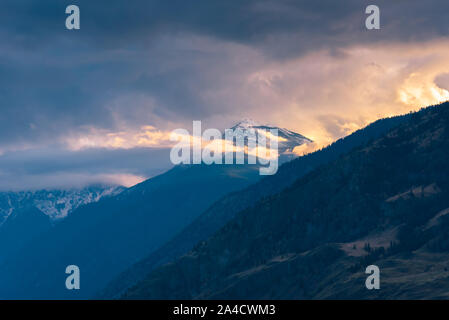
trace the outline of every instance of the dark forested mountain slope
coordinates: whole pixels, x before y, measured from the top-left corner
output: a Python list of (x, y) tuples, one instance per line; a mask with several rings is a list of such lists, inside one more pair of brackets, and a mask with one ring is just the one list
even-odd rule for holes
[(206, 239), (229, 221), (240, 211), (251, 206), (264, 197), (275, 194), (291, 184), (296, 180), (319, 166), (336, 159), (341, 155), (378, 137), (409, 119), (411, 115), (405, 115), (376, 121), (365, 128), (357, 131), (349, 136), (341, 139), (326, 148), (301, 157), (282, 165), (276, 175), (267, 177), (241, 191), (231, 193), (223, 197), (212, 205), (191, 224), (160, 248), (121, 274), (104, 289), (97, 297), (102, 298), (117, 298), (128, 288), (141, 280), (156, 267), (171, 261), (192, 249), (195, 244)]
[[(119, 273), (160, 246), (192, 221), (213, 202), (228, 192), (243, 188), (259, 179), (258, 168), (249, 166), (178, 166), (167, 172), (124, 191), (115, 197), (105, 198), (97, 202), (79, 208), (56, 226), (32, 241), (0, 263), (0, 299), (24, 298), (88, 298), (103, 287)], [(82, 290), (70, 291), (65, 289), (65, 267), (72, 264), (78, 265), (82, 273)]]
[(15, 208), (2, 225), (0, 225), (0, 264), (7, 255), (19, 249), (29, 241), (41, 234), (49, 230), (51, 226), (50, 218), (37, 208), (33, 207), (24, 207), (20, 208)]
[[(449, 157), (449, 104), (445, 103), (413, 114), (408, 121), (365, 146), (352, 151), (334, 161), (309, 173), (278, 194), (263, 199), (253, 206), (244, 210), (206, 241), (199, 243), (192, 251), (175, 261), (155, 270), (142, 281), (127, 291), (123, 298), (175, 299), (210, 298), (252, 299), (267, 298), (440, 298), (449, 296), (449, 184), (449, 172), (447, 164)], [(366, 290), (364, 267), (373, 263), (380, 266), (383, 281), (381, 290)]]
[[(114, 197), (81, 207), (54, 228), (24, 246), (22, 250), (10, 255), (0, 265), (0, 298), (10, 299), (15, 298), (89, 298), (120, 273), (158, 248), (188, 225), (218, 199), (228, 193), (242, 189), (260, 179), (259, 165), (180, 165), (165, 173), (126, 190)], [(78, 265), (82, 273), (83, 288), (78, 291), (65, 290), (65, 267), (71, 264)], [(310, 141), (298, 134), (288, 131), (289, 135), (285, 136), (289, 149)]]

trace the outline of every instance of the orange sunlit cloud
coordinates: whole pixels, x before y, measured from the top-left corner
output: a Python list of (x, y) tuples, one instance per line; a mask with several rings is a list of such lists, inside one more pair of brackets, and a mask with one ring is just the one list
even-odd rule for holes
[(338, 55), (333, 55), (326, 51), (314, 52), (301, 58), (281, 63), (273, 63), (247, 76), (247, 85), (243, 90), (250, 92), (258, 108), (258, 114), (267, 114), (272, 122), (300, 133), (313, 140), (316, 144), (300, 146), (295, 152), (302, 154), (324, 146), (380, 118), (407, 113), (429, 105), (449, 100), (449, 88), (439, 88), (435, 82), (435, 78), (449, 71), (449, 39), (441, 39), (425, 43), (391, 44), (342, 48)]
[(69, 149), (75, 151), (90, 148), (124, 149), (128, 149), (140, 147), (167, 147), (173, 145), (169, 138), (170, 136), (170, 132), (161, 131), (152, 126), (143, 126), (138, 130), (125, 130), (117, 132), (111, 132), (91, 128), (88, 133), (69, 138), (65, 141)]
[[(338, 55), (324, 50), (312, 52), (300, 58), (282, 61), (266, 61), (251, 50), (239, 49), (245, 57), (253, 55), (257, 68), (252, 67), (247, 70), (241, 67), (234, 72), (227, 90), (225, 82), (218, 92), (197, 93), (212, 104), (216, 101), (226, 101), (229, 105), (230, 109), (226, 119), (232, 118), (237, 122), (241, 116), (233, 113), (232, 106), (245, 106), (245, 115), (257, 119), (260, 123), (268, 122), (301, 133), (315, 142), (295, 148), (295, 154), (304, 154), (322, 147), (380, 118), (402, 114), (417, 110), (422, 107), (449, 100), (449, 88), (440, 87), (434, 82), (438, 76), (449, 72), (449, 39), (440, 39), (422, 43), (390, 43), (340, 48)], [(137, 130), (129, 127), (117, 132), (109, 132), (93, 129), (86, 133), (70, 138), (66, 142), (70, 149), (75, 150), (93, 147), (115, 148), (162, 147), (172, 146), (169, 130), (145, 125)], [(210, 116), (212, 123), (223, 123), (222, 114)]]
[[(91, 148), (122, 149), (128, 149), (140, 147), (172, 147), (175, 145), (193, 148), (195, 144), (201, 146), (201, 149), (206, 150), (211, 153), (232, 152), (242, 152), (249, 155), (266, 159), (270, 159), (278, 157), (277, 150), (272, 150), (268, 147), (263, 145), (238, 147), (228, 140), (220, 139), (205, 140), (201, 137), (190, 135), (184, 135), (174, 132), (165, 132), (158, 130), (152, 126), (142, 126), (139, 131), (121, 131), (115, 133), (92, 129), (89, 134), (68, 139), (66, 142), (70, 150), (75, 151)], [(276, 139), (279, 143), (287, 139), (275, 136), (268, 132), (259, 129), (257, 132), (264, 135), (267, 143)]]

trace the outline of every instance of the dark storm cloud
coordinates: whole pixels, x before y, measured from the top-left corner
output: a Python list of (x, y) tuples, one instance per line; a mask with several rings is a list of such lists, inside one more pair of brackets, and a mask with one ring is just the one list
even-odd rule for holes
[(117, 114), (141, 120), (143, 109), (133, 105), (113, 107), (116, 114), (111, 113), (111, 103), (120, 96), (143, 93), (153, 99), (153, 108), (147, 112), (154, 117), (176, 120), (185, 116), (194, 117), (216, 113), (198, 97), (198, 91), (210, 85), (220, 74), (211, 74), (207, 69), (220, 62), (221, 56), (202, 56), (201, 50), (184, 51), (169, 43), (159, 44), (162, 35), (175, 35), (196, 34), (252, 46), (272, 59), (295, 57), (317, 48), (325, 48), (338, 55), (338, 47), (353, 43), (379, 41), (406, 41), (447, 35), (449, 23), (445, 13), (449, 11), (449, 2), (443, 0), (415, 1), (406, 0), (386, 1), (374, 1), (380, 6), (382, 14), (382, 31), (368, 33), (364, 28), (364, 9), (371, 1), (357, 0), (235, 1), (157, 1), (137, 0), (93, 1), (81, 0), (69, 2), (81, 7), (81, 31), (67, 31), (64, 26), (66, 1), (48, 1), (6, 0), (0, 6), (0, 56), (0, 91), (2, 115), (0, 122), (0, 145), (49, 139), (63, 130), (81, 126), (114, 127)]
[[(93, 128), (115, 131), (125, 128), (152, 125), (162, 129), (166, 123), (186, 123), (216, 115), (241, 112), (247, 105), (232, 105), (232, 92), (244, 85), (239, 71), (256, 70), (258, 65), (268, 62), (295, 58), (317, 49), (326, 49), (335, 57), (344, 57), (340, 48), (353, 44), (376, 42), (395, 42), (420, 41), (448, 35), (449, 25), (449, 0), (372, 0), (220, 0), (173, 1), (123, 0), (98, 1), (86, 0), (54, 1), (46, 0), (3, 0), (0, 5), (0, 153), (23, 148), (46, 148), (46, 153), (51, 154), (48, 145), (60, 143), (61, 137)], [(364, 28), (365, 6), (375, 3), (381, 8), (382, 30), (369, 32)], [(81, 8), (81, 30), (69, 31), (65, 29), (65, 6), (75, 4)], [(47, 166), (37, 159), (24, 163), (23, 168), (59, 169), (63, 159), (57, 156), (60, 162)], [(14, 170), (13, 163), (0, 162), (0, 170)], [(94, 153), (82, 153), (96, 160)], [(86, 164), (87, 168), (104, 169)], [(128, 153), (126, 157), (139, 156)]]
[[(77, 0), (69, 3), (79, 5), (82, 12), (82, 29), (70, 37), (88, 41), (100, 46), (122, 47), (125, 43), (151, 41), (151, 37), (160, 33), (186, 31), (247, 43), (251, 42), (255, 43), (265, 41), (267, 36), (288, 33), (301, 33), (311, 41), (336, 37), (335, 42), (354, 41), (369, 37), (364, 28), (364, 10), (368, 4), (375, 4), (381, 7), (383, 32), (382, 39), (414, 39), (432, 36), (447, 35), (449, 23), (446, 18), (446, 14), (449, 9), (449, 3), (444, 0), (430, 0), (426, 1), (414, 0), (379, 0), (375, 1), (359, 0), (245, 0), (212, 1), (208, 0), (184, 1), (180, 0), (162, 1), (135, 0), (131, 2), (122, 0), (103, 1)], [(2, 9), (0, 15), (4, 29), (15, 33), (14, 41), (26, 47), (41, 46), (54, 40), (55, 35), (66, 37), (67, 33), (64, 29), (64, 9), (68, 3), (61, 1), (8, 0), (2, 2)], [(310, 44), (302, 44), (307, 48)]]

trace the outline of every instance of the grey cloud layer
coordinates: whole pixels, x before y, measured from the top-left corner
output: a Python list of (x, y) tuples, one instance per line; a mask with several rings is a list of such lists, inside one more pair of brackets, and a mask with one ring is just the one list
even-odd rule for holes
[[(326, 48), (338, 55), (340, 46), (373, 41), (403, 41), (429, 38), (448, 34), (449, 21), (446, 17), (449, 7), (449, 2), (443, 0), (415, 1), (376, 1), (382, 11), (382, 31), (370, 33), (363, 29), (364, 9), (369, 2), (357, 0), (283, 1), (151, 1), (75, 1), (81, 8), (82, 27), (80, 31), (70, 32), (64, 29), (65, 3), (52, 1), (6, 1), (2, 2), (0, 13), (0, 34), (3, 40), (0, 46), (0, 91), (2, 115), (0, 119), (0, 145), (29, 142), (34, 143), (41, 139), (50, 140), (62, 132), (84, 126), (115, 128), (120, 121), (155, 123), (169, 120), (174, 121), (203, 117), (240, 107), (217, 103), (223, 110), (212, 107), (207, 99), (200, 98), (198, 92), (210, 90), (219, 91), (224, 78), (229, 77), (227, 70), (236, 71), (247, 62), (242, 60), (241, 65), (231, 65), (235, 56), (240, 59), (238, 48), (208, 48), (214, 45), (204, 41), (189, 45), (191, 35), (202, 35), (221, 41), (239, 44), (253, 48), (267, 59), (282, 59), (296, 57), (316, 48)], [(133, 103), (133, 99), (140, 96), (141, 105)]]
[[(375, 3), (382, 9), (382, 26), (389, 31), (383, 34), (381, 38), (404, 39), (415, 39), (432, 35), (443, 35), (447, 34), (449, 24), (446, 19), (449, 3), (443, 0), (420, 1), (416, 0), (379, 0), (375, 1), (359, 0), (321, 0), (317, 1), (303, 0), (233, 0), (223, 1), (199, 0), (192, 2), (179, 0), (163, 1), (136, 0), (131, 2), (122, 0), (100, 1), (79, 0), (72, 2), (82, 7), (82, 30), (75, 36), (80, 40), (89, 40), (98, 46), (113, 47), (122, 47), (125, 43), (145, 41), (151, 41), (151, 36), (166, 32), (187, 31), (245, 43), (252, 42), (265, 41), (267, 36), (289, 33), (299, 33), (307, 35), (310, 41), (317, 36), (323, 39), (337, 37), (336, 41), (353, 40), (366, 36), (363, 11), (367, 5)], [(42, 40), (51, 43), (55, 35), (66, 36), (65, 31), (61, 29), (64, 20), (61, 14), (65, 8), (66, 3), (47, 0), (3, 0), (2, 5), (3, 10), (0, 15), (5, 30), (14, 31), (21, 36), (16, 40), (27, 46), (42, 46)]]
[(59, 188), (82, 187), (87, 184), (102, 183), (119, 183), (123, 181), (120, 176), (150, 177), (163, 172), (172, 166), (167, 161), (169, 154), (169, 149), (163, 149), (137, 148), (136, 149), (124, 150), (91, 149), (77, 152), (62, 150), (55, 147), (37, 150), (31, 150), (11, 152), (0, 157), (0, 191), (48, 188)]
[[(382, 31), (368, 33), (364, 28), (364, 8), (373, 1), (359, 0), (269, 0), (173, 1), (122, 0), (100, 1), (84, 0), (70, 1), (81, 7), (81, 31), (69, 31), (64, 28), (66, 2), (45, 0), (3, 0), (0, 6), (0, 123), (0, 152), (7, 152), (0, 161), (0, 171), (12, 173), (20, 169), (14, 162), (6, 163), (9, 150), (28, 148), (43, 149), (42, 153), (51, 154), (52, 145), (59, 145), (64, 137), (91, 128), (97, 128), (115, 131), (145, 125), (166, 129), (182, 125), (188, 128), (193, 119), (211, 119), (220, 124), (224, 119), (230, 123), (241, 117), (261, 112), (252, 97), (245, 95), (245, 76), (272, 62), (289, 60), (319, 49), (327, 50), (336, 57), (344, 55), (340, 49), (348, 45), (375, 42), (401, 42), (426, 40), (449, 35), (449, 2), (445, 0), (376, 0), (382, 11)], [(63, 172), (62, 164), (75, 165), (77, 160), (57, 156), (49, 167), (38, 160), (23, 162), (23, 168)], [(138, 173), (147, 170), (143, 163), (129, 164)], [(96, 172), (106, 169), (90, 164), (82, 164)], [(82, 157), (97, 159), (94, 153), (84, 153)], [(139, 156), (128, 153), (129, 160)], [(30, 157), (24, 153), (13, 156)]]

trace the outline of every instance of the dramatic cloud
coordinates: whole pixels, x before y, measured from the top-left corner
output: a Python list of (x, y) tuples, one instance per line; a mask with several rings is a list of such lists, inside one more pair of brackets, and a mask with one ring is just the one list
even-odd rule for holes
[[(297, 152), (306, 152), (335, 140), (380, 117), (403, 113), (449, 98), (448, 62), (449, 2), (444, 0), (379, 0), (375, 2), (381, 9), (381, 30), (367, 31), (364, 26), (365, 8), (372, 1), (358, 0), (306, 0), (194, 1), (135, 1), (113, 0), (106, 2), (81, 0), (73, 1), (81, 8), (81, 31), (65, 30), (65, 3), (46, 0), (3, 0), (1, 6), (0, 23), (0, 170), (3, 189), (45, 185), (62, 179), (66, 185), (92, 182), (90, 177), (108, 182), (113, 174), (125, 181), (125, 175), (143, 178), (169, 166), (169, 157), (157, 161), (152, 158), (132, 159), (143, 155), (132, 151), (166, 148), (168, 132), (176, 128), (191, 128), (192, 120), (202, 120), (205, 127), (227, 128), (245, 116), (292, 129), (313, 139), (317, 143)], [(87, 163), (75, 169), (77, 159), (98, 159), (99, 153), (118, 158), (105, 166)], [(35, 180), (36, 174), (25, 170), (24, 166), (36, 168), (48, 157), (48, 171)], [(121, 155), (107, 153), (123, 149)], [(39, 153), (39, 158), (29, 156)]]
[[(260, 115), (269, 115), (269, 119), (279, 125), (296, 130), (312, 139), (321, 146), (364, 126), (378, 118), (406, 113), (430, 105), (449, 100), (449, 93), (442, 83), (446, 81), (449, 70), (449, 39), (440, 39), (431, 41), (418, 43), (378, 44), (340, 48), (340, 55), (336, 56), (324, 50), (314, 52), (299, 58), (283, 62), (266, 63), (247, 77), (247, 82), (234, 91), (234, 98), (250, 102), (250, 109), (255, 117), (264, 120)], [(245, 100), (244, 96), (253, 97)]]

